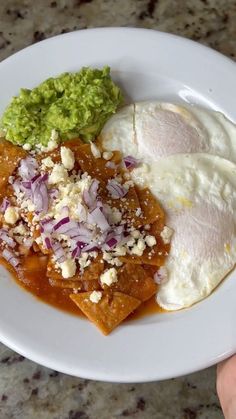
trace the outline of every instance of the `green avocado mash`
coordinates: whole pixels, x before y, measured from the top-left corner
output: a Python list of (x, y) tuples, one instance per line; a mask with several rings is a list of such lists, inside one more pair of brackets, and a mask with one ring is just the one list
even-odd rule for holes
[(109, 66), (102, 69), (82, 68), (81, 72), (73, 73), (65, 73), (55, 78), (50, 78), (31, 90), (27, 89), (21, 89), (19, 95), (13, 98), (2, 117), (0, 125), (1, 129), (5, 132), (6, 139), (15, 144), (21, 145), (30, 144), (32, 148), (39, 144), (47, 146), (53, 130), (58, 133), (59, 141), (72, 138), (78, 136), (85, 141), (93, 140), (99, 133), (107, 119), (114, 113), (123, 100), (121, 92), (111, 79)]

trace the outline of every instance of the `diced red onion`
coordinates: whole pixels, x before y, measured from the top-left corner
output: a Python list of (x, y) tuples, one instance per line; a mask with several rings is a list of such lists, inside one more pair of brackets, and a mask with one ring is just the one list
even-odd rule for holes
[(83, 249), (85, 247), (86, 243), (79, 241), (78, 241), (76, 245), (78, 247), (81, 249)]
[(138, 163), (139, 165), (139, 160), (129, 155), (130, 156), (126, 156), (123, 160), (124, 163), (126, 168), (129, 169), (137, 167)]
[(108, 246), (108, 247), (112, 249), (113, 247), (117, 245), (118, 242), (116, 238), (113, 237), (106, 241), (106, 243)]
[(10, 203), (8, 199), (6, 198), (4, 198), (0, 207), (0, 211), (1, 213), (5, 213), (6, 209), (9, 207)]
[[(60, 234), (64, 234), (70, 237), (76, 235), (74, 234), (78, 234), (78, 226), (77, 222), (73, 221), (70, 221), (69, 217), (65, 217), (54, 226), (54, 231), (55, 231)], [(69, 221), (68, 222), (64, 222), (62, 221), (67, 219), (69, 219)]]
[[(46, 183), (46, 179), (45, 175), (41, 176), (38, 174), (31, 179), (31, 190), (27, 192), (28, 196), (30, 192), (30, 197), (35, 207), (35, 211), (38, 213), (43, 211), (47, 213), (48, 207), (48, 193)], [(28, 185), (26, 183), (24, 190), (25, 194), (28, 189)]]
[(58, 242), (53, 244), (52, 243), (52, 248), (57, 262), (60, 263), (64, 262), (66, 259), (64, 251), (60, 243)]
[[(25, 182), (22, 182), (18, 179), (12, 183), (12, 186), (16, 194), (23, 193), (28, 197), (32, 196), (31, 195), (31, 187), (30, 185), (30, 189), (29, 189), (24, 186)], [(30, 184), (31, 185), (31, 182), (29, 182)]]
[(41, 181), (44, 182), (46, 182), (47, 181), (49, 176), (48, 173), (44, 173), (41, 177)]
[(52, 249), (52, 244), (51, 239), (47, 236), (44, 237), (44, 243), (47, 250)]
[(87, 206), (89, 209), (93, 204), (94, 202), (91, 196), (90, 195), (88, 190), (84, 190), (83, 193), (83, 200), (84, 202)]
[(108, 183), (106, 187), (109, 193), (111, 194), (112, 198), (118, 199), (124, 197), (127, 193), (128, 192), (126, 188), (120, 184), (120, 183), (113, 179), (109, 180), (108, 179)]
[(7, 249), (4, 249), (2, 253), (3, 258), (9, 262), (13, 267), (17, 267), (20, 263), (20, 261), (15, 255), (15, 254)]
[(83, 193), (83, 199), (86, 205), (90, 210), (94, 208), (96, 205), (97, 194), (99, 183), (96, 179), (94, 179), (91, 184), (88, 190), (84, 190)]
[(65, 255), (63, 255), (57, 259), (58, 264), (59, 263), (63, 263), (66, 259)]
[(77, 247), (73, 250), (71, 255), (73, 259), (74, 259), (80, 256), (81, 252), (81, 248), (79, 246), (75, 246)]
[(95, 199), (97, 196), (98, 189), (99, 183), (100, 182), (96, 179), (93, 179), (93, 180), (89, 188), (89, 192)]
[(16, 245), (15, 241), (10, 237), (7, 230), (1, 229), (0, 232), (0, 239), (6, 243), (6, 244), (12, 248), (14, 248)]
[(93, 232), (82, 222), (80, 222), (79, 224), (78, 222), (76, 234), (72, 235), (71, 234), (71, 238), (74, 238), (79, 235), (87, 237), (90, 241), (93, 235)]
[(40, 225), (41, 224), (44, 226), (49, 223), (52, 223), (53, 219), (50, 217), (51, 218), (44, 219), (40, 221)]
[(101, 209), (101, 210), (104, 214), (104, 207), (102, 201), (98, 200), (96, 203), (96, 207)]
[(35, 209), (40, 212), (47, 212), (48, 210), (48, 195), (47, 188), (45, 183), (40, 182), (39, 186), (33, 195), (33, 202), (35, 206)]
[(91, 239), (91, 237), (89, 236), (82, 235), (78, 235), (76, 236), (75, 236), (72, 238), (73, 242), (78, 243), (76, 244), (81, 243), (86, 244), (90, 243)]
[(88, 216), (88, 222), (90, 223), (94, 223), (99, 227), (102, 232), (107, 231), (110, 227), (110, 226), (106, 218), (102, 212), (100, 208), (95, 208)]
[[(41, 180), (41, 175), (40, 174), (36, 174), (31, 180), (31, 188), (33, 184), (37, 184), (36, 183), (40, 178)], [(33, 191), (33, 188), (32, 189)]]
[(32, 157), (26, 157), (26, 158), (21, 160), (18, 172), (22, 179), (27, 180), (32, 179), (35, 175), (38, 168), (38, 165), (37, 160)]
[(80, 203), (78, 203), (77, 208), (77, 213), (79, 217), (80, 221), (87, 221), (87, 212), (84, 206)]
[(50, 233), (52, 233), (54, 227), (54, 223), (52, 219), (53, 218), (48, 218), (50, 219), (45, 219), (40, 221), (40, 228), (41, 232)]
[(24, 188), (27, 189), (31, 190), (31, 181), (22, 181), (21, 183)]
[(54, 226), (53, 230), (56, 231), (62, 226), (65, 224), (67, 224), (71, 221), (70, 220), (68, 216), (66, 217), (64, 217), (57, 222)]
[(82, 248), (82, 252), (96, 251), (98, 250), (98, 246), (97, 243), (93, 242), (94, 243), (91, 243)]

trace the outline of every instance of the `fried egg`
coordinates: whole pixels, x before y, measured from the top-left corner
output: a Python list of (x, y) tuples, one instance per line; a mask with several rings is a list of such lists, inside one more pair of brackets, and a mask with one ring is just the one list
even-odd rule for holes
[(142, 168), (133, 169), (132, 177), (135, 182), (142, 185), (146, 184), (162, 204), (167, 214), (166, 224), (173, 229), (173, 234), (170, 253), (166, 262), (168, 280), (160, 286), (157, 298), (159, 305), (168, 310), (176, 310), (187, 307), (209, 295), (220, 282), (233, 268), (236, 262), (236, 215), (233, 210), (236, 206), (236, 165), (229, 161), (213, 155), (202, 154), (180, 155), (180, 154), (161, 159), (157, 165), (151, 165), (149, 171), (143, 172)]
[(155, 102), (140, 102), (125, 107), (111, 118), (104, 127), (101, 134), (104, 146), (114, 149), (122, 149), (125, 154), (131, 154), (135, 157), (143, 158), (146, 161), (151, 162), (170, 155), (182, 153), (198, 153), (202, 152), (220, 156), (230, 160), (236, 162), (236, 127), (232, 122), (226, 119), (224, 115), (218, 112), (211, 111), (188, 105), (183, 106), (175, 104)]
[(234, 267), (236, 263), (236, 216), (233, 211), (236, 206), (236, 132), (236, 126), (225, 118), (222, 114), (191, 106), (183, 106), (154, 102), (141, 102), (124, 108), (110, 119), (102, 130), (101, 137), (102, 145), (110, 149), (119, 149), (125, 155), (131, 155), (141, 159), (141, 164), (131, 172), (132, 179), (141, 186), (148, 186), (164, 207), (167, 217), (166, 224), (174, 230), (171, 245), (171, 250), (166, 262), (167, 281), (160, 285), (157, 296), (158, 304), (168, 310), (178, 310), (190, 306), (208, 296), (212, 291)]

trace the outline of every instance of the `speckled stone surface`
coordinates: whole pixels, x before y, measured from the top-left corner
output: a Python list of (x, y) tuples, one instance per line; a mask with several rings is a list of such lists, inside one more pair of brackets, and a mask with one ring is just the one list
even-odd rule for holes
[[(215, 367), (185, 377), (158, 383), (150, 383), (133, 385), (101, 383), (71, 377), (40, 366), (15, 353), (4, 346), (0, 344), (0, 419), (112, 419), (126, 417), (137, 419), (218, 419), (223, 418), (215, 390)], [(236, 60), (236, 2), (232, 0), (123, 0), (59, 0), (55, 1), (39, 0), (0, 0), (0, 61), (19, 49), (53, 35), (77, 29), (105, 26), (127, 26), (152, 28), (185, 36), (210, 46)]]

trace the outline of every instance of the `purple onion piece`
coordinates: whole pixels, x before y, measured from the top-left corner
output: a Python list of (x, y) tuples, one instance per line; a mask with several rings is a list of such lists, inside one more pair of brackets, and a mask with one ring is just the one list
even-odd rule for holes
[(10, 237), (7, 230), (3, 229), (1, 229), (0, 232), (0, 240), (1, 240), (6, 243), (6, 244), (12, 248), (14, 248), (16, 245), (15, 241)]
[(123, 160), (124, 163), (126, 168), (129, 169), (137, 167), (139, 163), (139, 160), (129, 155), (130, 156), (126, 156)]
[(2, 253), (3, 258), (9, 262), (13, 267), (17, 267), (20, 263), (20, 261), (15, 255), (15, 254), (7, 249), (4, 249)]
[(128, 192), (126, 188), (120, 184), (120, 183), (113, 179), (110, 180), (109, 179), (106, 188), (112, 197), (112, 198), (117, 199), (124, 197), (127, 193)]
[(0, 207), (0, 211), (1, 213), (5, 213), (6, 209), (10, 206), (10, 201), (6, 198), (4, 198)]

